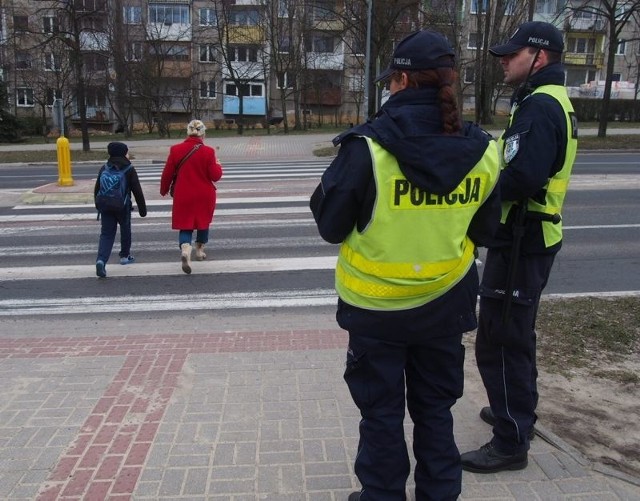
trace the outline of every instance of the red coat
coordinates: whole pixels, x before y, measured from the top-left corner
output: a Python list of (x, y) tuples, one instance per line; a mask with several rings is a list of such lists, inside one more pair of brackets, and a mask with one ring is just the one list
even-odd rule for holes
[(174, 190), (172, 217), (172, 228), (178, 230), (185, 230), (208, 229), (212, 221), (216, 202), (216, 189), (214, 183), (222, 177), (222, 167), (218, 162), (213, 148), (203, 144), (202, 138), (196, 137), (187, 137), (183, 142), (172, 146), (162, 174), (159, 193), (163, 196), (169, 193), (172, 178), (178, 164), (193, 148), (197, 143), (203, 145), (196, 151), (183, 163), (178, 172)]

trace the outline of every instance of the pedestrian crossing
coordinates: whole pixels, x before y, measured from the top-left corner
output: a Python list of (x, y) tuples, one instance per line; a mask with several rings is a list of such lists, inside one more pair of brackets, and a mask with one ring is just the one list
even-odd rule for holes
[[(302, 179), (319, 179), (322, 174), (329, 164), (329, 159), (320, 159), (301, 162), (282, 161), (256, 162), (251, 163), (243, 162), (225, 162), (223, 166), (223, 177), (222, 182), (234, 181), (239, 182), (253, 182), (263, 180)], [(136, 165), (135, 166), (141, 181), (160, 182), (163, 165), (158, 164)]]
[[(171, 199), (156, 196), (162, 166), (143, 166), (138, 170), (147, 199), (148, 213), (144, 219), (133, 213), (132, 228), (134, 264), (123, 266), (118, 264), (119, 234), (107, 267), (107, 280), (95, 276), (95, 262), (100, 226), (91, 203), (70, 203), (55, 205), (18, 204), (0, 212), (0, 284), (0, 318), (28, 316), (108, 314), (112, 312), (145, 313), (176, 311), (204, 311), (221, 313), (244, 308), (257, 309), (334, 307), (336, 302), (333, 280), (337, 248), (327, 244), (318, 236), (309, 206), (309, 197), (327, 165), (327, 161), (286, 167), (242, 164), (225, 166), (225, 177), (218, 187), (218, 201), (207, 248), (208, 260), (192, 263), (193, 273), (187, 276), (181, 269), (176, 231), (171, 229)], [(276, 176), (277, 186), (264, 179), (264, 174)]]

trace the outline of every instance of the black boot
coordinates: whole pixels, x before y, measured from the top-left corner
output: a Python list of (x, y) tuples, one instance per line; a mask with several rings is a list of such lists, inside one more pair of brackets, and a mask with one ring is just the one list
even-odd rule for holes
[(476, 450), (465, 453), (461, 455), (462, 469), (466, 471), (477, 473), (495, 473), (500, 471), (517, 470), (526, 468), (528, 461), (527, 452), (524, 452), (510, 455), (501, 453), (494, 448), (490, 442)]

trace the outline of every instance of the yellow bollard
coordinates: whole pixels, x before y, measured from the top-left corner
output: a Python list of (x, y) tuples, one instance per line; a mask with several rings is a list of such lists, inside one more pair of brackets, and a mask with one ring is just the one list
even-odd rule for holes
[(56, 140), (57, 150), (58, 172), (59, 172), (58, 185), (61, 186), (72, 186), (74, 183), (71, 173), (71, 164), (69, 140), (65, 137), (61, 136)]

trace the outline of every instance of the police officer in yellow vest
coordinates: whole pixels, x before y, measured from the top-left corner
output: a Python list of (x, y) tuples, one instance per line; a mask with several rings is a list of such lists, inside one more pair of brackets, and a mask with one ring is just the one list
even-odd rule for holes
[(496, 142), (474, 125), (462, 124), (455, 96), (454, 52), (446, 38), (437, 32), (424, 30), (413, 33), (398, 44), (388, 69), (377, 78), (390, 84), (391, 97), (371, 120), (340, 135), (333, 142), (342, 146), (311, 198), (311, 208), (323, 239), (340, 245), (335, 277), (339, 301), (336, 321), (350, 334), (344, 378), (362, 417), (355, 470), (363, 489), (350, 495), (349, 501), (403, 501), (410, 464), (403, 428), (405, 401), (414, 424), (413, 448), (416, 461), (416, 500), (455, 500), (461, 492), (462, 468), (453, 435), (452, 406), (463, 393), (463, 355), (462, 334), (477, 327), (475, 311), (479, 282), (474, 255), (475, 246), (488, 243), (499, 225), (500, 203), (495, 187), (499, 176), (499, 150)]
[[(535, 410), (538, 398), (537, 385), (535, 322), (541, 294), (547, 282), (554, 259), (562, 244), (562, 224), (550, 220), (559, 219), (577, 149), (577, 122), (564, 85), (564, 70), (560, 60), (564, 47), (562, 35), (552, 24), (541, 22), (528, 22), (521, 25), (506, 44), (490, 48), (492, 55), (500, 57), (505, 83), (518, 86), (513, 96), (510, 122), (499, 140), (505, 165), (499, 180), (503, 211), (501, 223), (495, 242), (488, 250), (481, 286), (479, 325), (476, 341), (476, 360), (491, 405), (481, 410), (480, 417), (493, 426), (493, 439), (480, 448), (462, 455), (463, 470), (481, 473), (491, 473), (506, 470), (517, 470), (527, 467), (529, 442), (534, 435)], [(519, 228), (521, 237), (519, 246), (512, 244)], [(510, 288), (509, 265), (513, 268)]]

